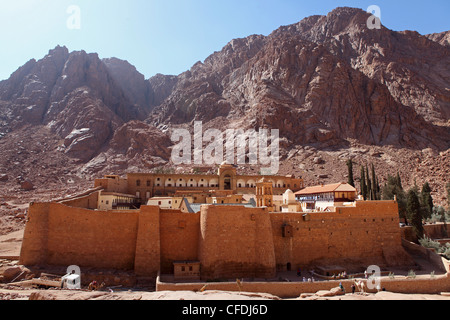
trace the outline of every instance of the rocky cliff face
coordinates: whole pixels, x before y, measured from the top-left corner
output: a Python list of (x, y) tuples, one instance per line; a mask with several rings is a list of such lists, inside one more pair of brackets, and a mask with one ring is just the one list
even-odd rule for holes
[(380, 145), (392, 145), (422, 149), (430, 146), (442, 150), (448, 149), (448, 124), (450, 106), (448, 80), (450, 73), (450, 58), (447, 48), (414, 32), (393, 32), (384, 27), (380, 30), (368, 30), (367, 25), (368, 14), (357, 9), (339, 8), (325, 16), (310, 17), (297, 24), (280, 28), (267, 37), (255, 36), (232, 41), (219, 52), (212, 55), (203, 63), (198, 63), (189, 71), (181, 75), (172, 95), (156, 109), (151, 121), (155, 124), (164, 123), (171, 124), (202, 120), (206, 122), (222, 116), (228, 123), (238, 123), (239, 127), (255, 127), (266, 126), (282, 129), (282, 135), (295, 144), (344, 144), (347, 139), (355, 139), (362, 143)]
[[(424, 36), (412, 31), (395, 32), (383, 27), (379, 30), (368, 30), (367, 25), (368, 14), (359, 9), (339, 8), (324, 16), (312, 16), (296, 24), (281, 27), (268, 36), (256, 35), (233, 40), (222, 49), (178, 76), (157, 75), (147, 80), (130, 63), (114, 58), (100, 60), (96, 54), (69, 51), (64, 47), (57, 47), (41, 60), (31, 60), (0, 84), (0, 141), (4, 160), (0, 164), (0, 174), (14, 171), (14, 175), (45, 176), (51, 171), (34, 172), (27, 167), (38, 164), (44, 157), (52, 157), (51, 165), (57, 166), (63, 163), (67, 172), (76, 177), (87, 177), (104, 173), (149, 170), (155, 167), (170, 165), (170, 131), (178, 126), (191, 127), (194, 120), (203, 121), (205, 127), (250, 129), (271, 128), (280, 130), (282, 145), (282, 167), (280, 173), (302, 175), (309, 184), (333, 182), (346, 179), (346, 160), (352, 157), (357, 164), (375, 163), (381, 176), (403, 168), (405, 185), (431, 179), (440, 201), (445, 199), (442, 183), (449, 180), (450, 114), (450, 75), (449, 32)], [(14, 147), (20, 140), (24, 150), (42, 144), (43, 135), (47, 146), (40, 154), (15, 155)], [(257, 168), (241, 167), (242, 172), (254, 172)], [(28, 134), (26, 140), (20, 138), (31, 131), (40, 132), (35, 136)], [(312, 161), (319, 156), (320, 162)]]

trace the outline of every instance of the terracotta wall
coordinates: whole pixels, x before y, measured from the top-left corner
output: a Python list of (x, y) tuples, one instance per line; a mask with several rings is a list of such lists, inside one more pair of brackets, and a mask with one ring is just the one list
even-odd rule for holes
[(97, 209), (98, 203), (98, 199), (100, 191), (94, 191), (84, 195), (82, 195), (78, 197), (60, 201), (60, 203), (61, 203), (67, 206), (83, 208), (92, 209)]
[[(409, 262), (406, 254), (401, 246), (401, 240), (398, 216), (396, 208), (397, 204), (392, 201), (382, 202), (358, 202), (356, 207), (337, 208), (336, 212), (324, 213), (311, 213), (307, 219), (301, 213), (287, 213), (271, 214), (273, 236), (278, 270), (287, 270), (289, 265), (293, 270), (299, 267), (304, 267), (315, 264), (336, 264), (345, 266), (353, 264), (361, 266), (369, 266), (370, 264), (385, 265), (388, 259), (390, 264), (394, 265)], [(292, 227), (292, 236), (284, 237), (282, 231), (284, 224)]]
[(226, 277), (256, 277), (269, 278), (275, 276), (275, 254), (272, 237), (272, 231), (268, 209), (222, 206), (202, 206), (200, 221), (199, 258), (202, 265), (202, 278), (215, 279)]
[(131, 270), (135, 269), (138, 274), (155, 276), (159, 268), (159, 207), (145, 207), (140, 211), (94, 211), (80, 208), (70, 207), (56, 203), (34, 204), (29, 209), (29, 220), (26, 227), (22, 247), (20, 263), (26, 265), (38, 265), (45, 264), (62, 266), (77, 265), (81, 267), (87, 267), (126, 270)]
[(172, 210), (161, 210), (160, 221), (161, 260), (161, 272), (171, 274), (173, 273), (173, 261), (198, 261), (198, 256), (199, 235), (200, 227), (200, 214), (184, 213)]
[[(358, 202), (357, 207), (339, 208), (334, 213), (312, 213), (306, 220), (301, 213), (270, 213), (265, 208), (245, 208), (241, 206), (203, 206), (200, 214), (189, 214), (174, 210), (161, 210), (157, 207), (143, 206), (140, 211), (96, 211), (66, 206), (58, 203), (34, 204), (29, 209), (29, 220), (25, 231), (20, 263), (27, 265), (44, 264), (63, 265), (74, 265), (103, 268), (135, 270), (138, 275), (153, 276), (160, 270), (164, 273), (173, 273), (173, 261), (198, 260), (202, 266), (202, 278), (213, 279), (241, 277), (270, 278), (276, 276), (276, 270), (286, 270), (289, 264), (292, 270), (313, 264), (322, 259), (326, 265), (353, 263), (358, 266), (379, 265), (392, 265), (408, 263), (408, 257), (402, 247), (396, 203), (392, 201), (370, 202)], [(283, 225), (289, 225), (290, 235), (283, 234)]]
[(160, 259), (161, 254), (160, 243), (160, 211), (159, 207), (151, 206), (142, 206), (139, 215), (139, 222), (135, 252), (134, 268), (137, 275), (154, 277), (160, 269), (161, 260)]
[[(450, 236), (450, 224), (446, 223), (448, 224), (438, 223), (440, 224), (426, 225), (424, 227), (424, 231), (426, 236), (432, 239), (436, 239), (449, 238)], [(418, 238), (414, 231), (412, 227), (408, 226), (409, 227), (405, 227), (401, 228), (402, 238), (403, 238), (411, 242), (418, 242)], [(447, 230), (447, 232), (444, 231)]]

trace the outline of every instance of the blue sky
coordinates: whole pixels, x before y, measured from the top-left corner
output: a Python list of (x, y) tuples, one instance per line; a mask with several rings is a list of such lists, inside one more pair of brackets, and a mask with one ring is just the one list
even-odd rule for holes
[[(214, 51), (218, 51), (232, 39), (255, 34), (267, 35), (279, 27), (297, 22), (308, 16), (317, 14), (324, 15), (339, 6), (349, 6), (366, 10), (370, 5), (378, 5), (381, 9), (382, 21), (385, 26), (393, 30), (415, 30), (422, 34), (434, 33), (450, 30), (450, 0), (411, 1), (391, 0), (348, 1), (258, 0), (128, 0), (1, 0), (0, 5), (0, 37), (2, 45), (0, 52), (0, 80), (8, 78), (12, 72), (32, 58), (40, 59), (46, 55), (49, 50), (59, 45), (65, 45), (70, 51), (81, 50), (88, 52), (97, 52), (101, 58), (115, 57), (127, 60), (148, 78), (158, 73), (169, 74), (178, 74), (187, 70), (198, 61), (202, 61)], [(80, 29), (69, 29), (66, 22), (75, 16), (66, 10), (72, 5), (76, 5), (80, 9), (79, 13)]]

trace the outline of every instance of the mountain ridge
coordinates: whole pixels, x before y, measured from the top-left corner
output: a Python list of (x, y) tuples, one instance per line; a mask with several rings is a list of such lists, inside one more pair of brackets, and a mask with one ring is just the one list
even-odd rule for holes
[[(346, 170), (345, 161), (350, 157), (358, 164), (375, 163), (384, 178), (402, 168), (405, 184), (432, 178), (440, 202), (446, 199), (440, 184), (449, 180), (450, 116), (450, 58), (447, 32), (424, 36), (412, 31), (395, 32), (383, 26), (380, 30), (369, 30), (366, 22), (371, 15), (359, 9), (345, 7), (336, 9), (324, 16), (311, 16), (297, 23), (280, 27), (267, 36), (255, 35), (232, 40), (221, 49), (179, 75), (156, 75), (147, 79), (129, 62), (115, 58), (101, 59), (97, 55), (58, 46), (40, 60), (31, 59), (0, 84), (0, 142), (1, 152), (0, 171), (21, 179), (32, 179), (39, 188), (53, 173), (78, 182), (103, 174), (148, 170), (169, 166), (172, 143), (169, 138), (172, 130), (180, 127), (192, 130), (194, 121), (203, 121), (205, 128), (280, 129), (282, 173), (301, 175), (311, 184), (345, 180)], [(240, 170), (251, 173), (259, 169), (242, 166)], [(10, 181), (9, 190), (18, 190), (14, 182)], [(44, 152), (38, 152), (36, 146), (45, 145)], [(18, 144), (28, 152), (15, 150)], [(316, 164), (315, 157), (324, 160)], [(38, 133), (34, 138), (30, 131)]]

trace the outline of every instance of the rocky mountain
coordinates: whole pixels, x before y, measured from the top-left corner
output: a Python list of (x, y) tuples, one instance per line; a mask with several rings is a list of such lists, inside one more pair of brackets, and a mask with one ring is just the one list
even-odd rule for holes
[[(333, 182), (346, 179), (345, 161), (351, 157), (357, 165), (374, 163), (381, 177), (401, 171), (406, 185), (431, 181), (438, 202), (445, 202), (444, 182), (450, 179), (450, 63), (449, 32), (424, 36), (412, 31), (396, 32), (384, 27), (372, 30), (367, 29), (368, 14), (362, 10), (350, 8), (337, 8), (326, 16), (312, 16), (292, 25), (281, 27), (268, 36), (256, 35), (232, 40), (222, 49), (178, 76), (158, 75), (146, 80), (129, 62), (114, 58), (100, 60), (97, 54), (70, 51), (64, 47), (57, 47), (41, 60), (31, 60), (0, 84), (0, 175), (7, 174), (10, 178), (1, 189), (0, 198), (21, 191), (16, 181), (31, 180), (38, 190), (47, 190), (50, 182), (54, 189), (72, 190), (105, 173), (123, 173), (129, 171), (147, 171), (153, 168), (170, 167), (171, 142), (170, 131), (178, 127), (193, 128), (193, 121), (203, 121), (205, 128), (280, 129), (282, 165), (279, 173), (303, 176), (308, 184)], [(242, 172), (256, 172), (258, 167), (239, 167)]]

